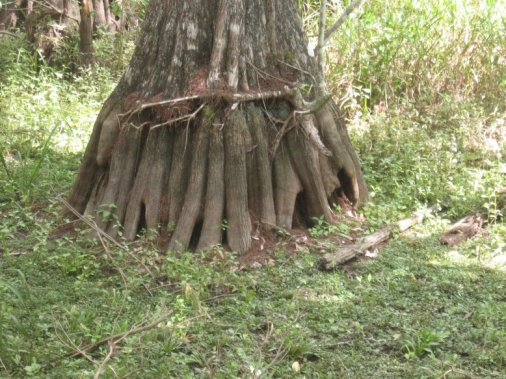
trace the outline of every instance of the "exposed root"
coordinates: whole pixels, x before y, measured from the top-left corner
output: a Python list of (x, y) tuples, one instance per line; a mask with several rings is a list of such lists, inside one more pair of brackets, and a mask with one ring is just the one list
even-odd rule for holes
[(170, 172), (168, 192), (169, 206), (168, 218), (167, 221), (170, 228), (176, 225), (183, 203), (184, 195), (186, 191), (186, 186), (188, 179), (188, 174), (191, 156), (191, 150), (188, 144), (190, 136), (190, 132), (189, 127), (179, 127), (175, 132), (172, 164)]
[(297, 196), (302, 190), (302, 186), (292, 166), (289, 155), (288, 148), (285, 143), (282, 143), (274, 160), (274, 194), (276, 210), (276, 224), (277, 226), (288, 230), (292, 228), (293, 217)]
[(228, 244), (232, 250), (241, 253), (247, 252), (251, 245), (251, 232), (252, 226), (248, 206), (246, 150), (245, 136), (248, 132), (247, 123), (242, 111), (237, 109), (230, 112), (225, 122), (224, 130), (225, 150), (225, 177), (226, 199), (226, 216), (228, 221), (227, 238)]
[(215, 9), (207, 10), (205, 0), (185, 2), (185, 6), (175, 7), (163, 0), (154, 1), (129, 68), (99, 115), (76, 182), (68, 201), (79, 211), (94, 216), (99, 227), (114, 236), (123, 226), (125, 237), (132, 241), (142, 229), (159, 231), (159, 243), (175, 251), (197, 248), (202, 251), (220, 243), (242, 255), (252, 246), (252, 219), (264, 224), (253, 237), (258, 241), (270, 226), (289, 229), (295, 226), (310, 227), (312, 218), (323, 215), (328, 222), (333, 220), (332, 204), (347, 196), (356, 206), (366, 199), (367, 193), (358, 162), (335, 104), (318, 87), (303, 97), (301, 85), (314, 85), (318, 74), (315, 60), (307, 54), (306, 43), (294, 1), (275, 1), (217, 0)]
[(169, 246), (169, 250), (180, 252), (185, 251), (188, 247), (201, 209), (201, 205), (203, 201), (206, 179), (209, 139), (209, 122), (204, 121), (195, 134), (195, 139), (193, 149), (193, 154), (189, 181), (181, 214), (179, 218)]
[(251, 103), (247, 109), (248, 123), (253, 145), (251, 153), (253, 162), (252, 169), (248, 174), (250, 179), (248, 180), (250, 197), (254, 199), (250, 204), (253, 203), (252, 209), (262, 222), (273, 225), (276, 223), (276, 214), (274, 206), (274, 201), (272, 179), (272, 171), (269, 157), (268, 140), (266, 134), (266, 123), (262, 112)]
[(332, 215), (326, 195), (320, 170), (318, 152), (312, 148), (308, 141), (298, 135), (295, 130), (287, 134), (288, 145), (293, 166), (303, 187), (307, 202), (307, 206), (310, 217), (317, 217), (324, 214), (325, 219), (330, 222), (332, 221)]
[(197, 251), (201, 251), (209, 249), (221, 243), (222, 233), (222, 224), (225, 202), (225, 195), (224, 172), (225, 163), (223, 139), (222, 131), (217, 129), (211, 132), (209, 152), (209, 161), (208, 178), (204, 211), (204, 219), (199, 242), (197, 247)]
[[(252, 218), (266, 226), (287, 229), (310, 226), (312, 217), (324, 216), (327, 221), (333, 222), (331, 204), (346, 196), (356, 203), (364, 196), (360, 192), (360, 170), (344, 139), (332, 108), (325, 104), (313, 114), (296, 115), (293, 104), (274, 95), (268, 105), (255, 101), (228, 106), (220, 100), (218, 110), (204, 109), (207, 101), (188, 109), (190, 117), (183, 120), (149, 121), (150, 113), (138, 113), (137, 121), (142, 127), (125, 127), (121, 130), (114, 120), (118, 120), (115, 107), (104, 119), (95, 162), (96, 182), (89, 196), (86, 209), (88, 213), (96, 212), (98, 226), (114, 236), (119, 224), (123, 225), (125, 238), (134, 240), (142, 229), (159, 231), (161, 239), (168, 242), (168, 250), (179, 252), (192, 248), (205, 250), (222, 243), (240, 254), (247, 252), (252, 242)], [(301, 123), (310, 125), (318, 140), (311, 137)], [(224, 226), (226, 231), (226, 240), (222, 242)], [(270, 112), (265, 112), (260, 107), (267, 106)], [(272, 123), (267, 124), (266, 113)]]

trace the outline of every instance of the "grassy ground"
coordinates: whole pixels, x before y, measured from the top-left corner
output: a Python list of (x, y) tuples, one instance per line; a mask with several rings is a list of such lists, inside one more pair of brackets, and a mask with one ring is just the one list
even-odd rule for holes
[[(116, 71), (106, 68), (75, 74), (38, 65), (19, 42), (0, 39), (0, 152), (0, 377), (85, 378), (94, 376), (110, 350), (107, 343), (83, 357), (65, 356), (83, 346), (163, 318), (157, 327), (123, 338), (105, 365), (104, 377), (158, 378), (163, 377), (454, 378), (505, 378), (506, 374), (506, 228), (503, 220), (504, 202), (498, 191), (506, 186), (504, 157), (506, 118), (503, 95), (506, 82), (504, 64), (489, 57), (505, 47), (497, 40), (506, 34), (496, 12), (483, 12), (482, 4), (466, 11), (469, 22), (464, 25), (460, 8), (451, 12), (453, 1), (437, 2), (442, 10), (433, 19), (436, 8), (391, 1), (388, 8), (372, 5), (348, 23), (337, 38), (345, 42), (329, 50), (329, 80), (349, 114), (351, 134), (361, 157), (371, 193), (371, 203), (363, 209), (369, 230), (409, 215), (423, 206), (439, 205), (441, 210), (408, 233), (396, 236), (374, 259), (362, 260), (343, 270), (326, 273), (317, 270), (318, 252), (302, 244), (297, 250), (273, 250), (271, 259), (261, 265), (243, 266), (220, 250), (205, 254), (161, 255), (148, 239), (120, 247), (89, 241), (86, 227), (71, 236), (54, 233), (63, 223), (59, 198), (69, 190), (94, 118), (117, 77)], [(483, 234), (454, 248), (440, 245), (439, 236), (453, 221), (472, 213), (480, 213), (485, 221)], [(474, 54), (459, 62), (438, 35), (445, 35), (462, 48), (460, 26), (469, 32), (467, 43), (474, 45)], [(353, 233), (353, 223), (335, 227), (321, 222), (311, 231), (322, 244), (335, 233)], [(439, 22), (434, 35), (415, 28), (417, 18)], [(426, 61), (410, 48), (435, 43)], [(419, 92), (405, 82), (413, 78), (412, 64), (418, 62)], [(459, 70), (484, 79), (460, 82), (453, 76)], [(437, 88), (431, 71), (446, 79), (446, 89)], [(391, 27), (390, 44), (382, 31)], [(399, 51), (393, 55), (384, 50), (393, 46)], [(307, 9), (306, 23), (311, 26), (311, 11)], [(478, 39), (492, 30), (489, 39)], [(488, 2), (491, 9), (502, 2)]]

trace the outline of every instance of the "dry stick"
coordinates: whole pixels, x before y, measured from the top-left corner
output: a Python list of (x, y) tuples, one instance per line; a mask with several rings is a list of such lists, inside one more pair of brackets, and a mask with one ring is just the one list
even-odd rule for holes
[(280, 362), (287, 356), (289, 349), (282, 346), (284, 345), (281, 344), (278, 349), (275, 356), (271, 362), (262, 370), (258, 376), (255, 376), (256, 379), (260, 379), (261, 378), (272, 368)]
[(318, 43), (316, 49), (317, 61), (318, 65), (317, 82), (317, 88), (319, 92), (324, 93), (325, 87), (325, 81), (324, 77), (325, 67), (324, 53), (325, 33), (326, 14), (327, 2), (326, 0), (321, 0), (320, 15), (319, 26)]
[(19, 38), (19, 36), (15, 34), (8, 31), (2, 30), (0, 30), (0, 34), (7, 35), (11, 37), (18, 38)]
[(359, 7), (362, 2), (362, 0), (355, 0), (345, 11), (340, 17), (324, 34), (323, 45), (322, 47), (325, 46), (328, 42), (330, 38), (344, 23), (349, 17), (354, 10), (358, 7)]
[(425, 211), (421, 211), (410, 217), (384, 227), (373, 233), (361, 238), (356, 242), (352, 244), (343, 246), (336, 251), (331, 253), (324, 254), (319, 263), (319, 267), (324, 270), (331, 270), (353, 259), (363, 255), (369, 250), (379, 244), (388, 240), (395, 231), (402, 233), (416, 224), (420, 223), (423, 219), (435, 209), (435, 207)]
[(167, 320), (172, 314), (172, 312), (170, 312), (151, 323), (144, 326), (137, 327), (133, 328), (126, 332), (121, 333), (102, 339), (95, 343), (86, 346), (79, 351), (75, 351), (66, 355), (66, 357), (75, 357), (83, 353), (88, 353), (93, 351), (104, 344), (111, 342), (115, 344), (119, 342), (129, 336), (137, 334), (151, 329), (157, 326), (162, 322)]
[(1, 358), (0, 359), (0, 364), (4, 370), (7, 374), (9, 377), (9, 372), (7, 368), (3, 362)]
[(293, 128), (293, 126), (289, 128), (290, 121), (294, 118), (294, 114), (292, 111), (292, 114), (284, 121), (282, 126), (276, 135), (274, 141), (273, 145), (270, 152), (270, 159), (273, 160), (275, 156), (280, 143), (284, 135)]
[(465, 377), (465, 378), (470, 379), (478, 379), (477, 377), (472, 374), (465, 371), (459, 369), (451, 368), (442, 375), (439, 379), (447, 379), (447, 376), (452, 373), (455, 373)]
[(44, 7), (48, 9), (50, 9), (56, 12), (60, 15), (62, 15), (67, 18), (72, 20), (78, 23), (80, 22), (80, 20), (68, 14), (63, 10), (60, 10), (59, 8), (48, 2), (44, 1), (33, 0), (35, 4), (36, 3), (37, 3)]
[(116, 346), (114, 342), (113, 341), (109, 341), (109, 351), (107, 355), (100, 365), (97, 371), (94, 376), (94, 379), (99, 379), (107, 363), (112, 357), (114, 353)]
[(62, 197), (58, 195), (58, 199), (77, 217), (91, 228), (97, 232), (97, 234), (102, 236), (115, 245), (123, 250), (132, 258), (138, 263), (153, 277), (155, 276), (149, 268), (133, 254), (128, 250), (128, 248), (118, 242), (112, 237), (104, 231), (98, 227), (96, 223), (88, 219), (82, 215), (74, 208)]
[(59, 326), (62, 331), (67, 339), (70, 345), (68, 345), (63, 341), (61, 339), (58, 335), (58, 332), (57, 335), (58, 337), (63, 344), (73, 349), (80, 355), (90, 362), (91, 363), (95, 365), (97, 363), (83, 351), (74, 343), (65, 330), (59, 320), (57, 320)]
[[(111, 264), (113, 264), (114, 260), (112, 256), (112, 253), (108, 247), (103, 239), (102, 235), (98, 232), (98, 237), (108, 257)], [(128, 289), (127, 280), (126, 274), (124, 272), (121, 268), (117, 267), (114, 268), (120, 273), (120, 275), (122, 278), (125, 289), (126, 290)]]
[(292, 96), (294, 92), (294, 88), (286, 86), (281, 90), (277, 90), (260, 92), (244, 93), (229, 93), (218, 91), (206, 93), (173, 99), (165, 100), (157, 102), (143, 104), (139, 107), (119, 115), (119, 117), (124, 117), (128, 116), (126, 122), (128, 122), (132, 116), (146, 109), (158, 106), (168, 105), (172, 105), (187, 101), (202, 99), (221, 98), (231, 103), (252, 101), (270, 98), (276, 98)]
[(116, 270), (120, 275), (122, 279), (124, 288), (125, 290), (125, 295), (122, 302), (120, 309), (117, 314), (114, 320), (115, 325), (122, 312), (126, 303), (127, 297), (128, 295), (126, 291), (128, 290), (128, 286), (127, 277), (125, 273), (121, 268), (114, 265), (114, 261), (111, 250), (109, 249), (102, 236), (100, 233), (96, 233), (108, 257), (110, 262)]
[(207, 104), (203, 103), (198, 109), (193, 112), (193, 113), (176, 118), (169, 120), (159, 124), (155, 125), (150, 128), (152, 130), (161, 127), (173, 124), (177, 122), (186, 120), (190, 121), (195, 118), (198, 114)]
[[(288, 85), (292, 86), (297, 83), (288, 81), (280, 77), (275, 76), (270, 74), (267, 72), (262, 70), (249, 61), (246, 62), (255, 70), (258, 78), (258, 75), (259, 73), (263, 78), (267, 77), (271, 77), (270, 78), (285, 84)], [(257, 78), (257, 83), (258, 81), (258, 79)]]

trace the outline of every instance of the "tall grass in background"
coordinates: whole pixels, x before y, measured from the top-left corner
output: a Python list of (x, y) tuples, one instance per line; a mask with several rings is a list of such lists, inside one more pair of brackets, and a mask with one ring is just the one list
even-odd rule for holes
[(99, 66), (93, 70), (81, 69), (73, 72), (64, 66), (53, 67), (47, 66), (27, 44), (20, 39), (8, 39), (2, 38), (0, 42), (0, 151), (2, 158), (0, 165), (0, 203), (5, 202), (22, 200), (28, 204), (33, 201), (45, 201), (55, 184), (71, 183), (79, 158), (74, 154), (82, 151), (88, 139), (97, 113), (113, 87), (117, 76), (112, 72)]
[[(396, 105), (408, 101), (423, 107), (432, 106), (442, 102), (450, 95), (454, 100), (473, 99), (493, 111), (496, 107), (505, 110), (503, 95), (506, 88), (506, 0), (383, 0), (379, 1), (365, 1), (361, 9), (354, 14), (334, 37), (328, 50), (328, 79), (334, 89), (344, 90), (343, 99), (348, 100), (359, 97), (362, 103), (370, 107)], [(341, 1), (334, 1), (331, 9), (336, 15), (342, 13)]]
[[(440, 204), (447, 217), (454, 219), (472, 212), (482, 213), (491, 223), (501, 219), (505, 209), (497, 195), (506, 186), (504, 157), (506, 134), (506, 0), (448, 0), (368, 0), (362, 5), (333, 37), (327, 51), (327, 81), (330, 91), (335, 94), (348, 118), (354, 144), (358, 148), (371, 193), (371, 204), (366, 210), (373, 223), (387, 222), (422, 205)], [(317, 29), (319, 0), (300, 4), (306, 28), (314, 41)], [(344, 11), (349, 1), (329, 0), (329, 25)]]

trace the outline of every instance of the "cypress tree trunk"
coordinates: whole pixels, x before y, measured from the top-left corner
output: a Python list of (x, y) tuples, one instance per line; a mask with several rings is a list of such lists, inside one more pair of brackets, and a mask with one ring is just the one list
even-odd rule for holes
[(94, 26), (96, 27), (100, 25), (106, 25), (107, 23), (105, 9), (103, 0), (93, 0), (94, 19)]
[(91, 0), (79, 0), (80, 12), (80, 20), (79, 27), (80, 43), (81, 63), (85, 65), (89, 65), (93, 64), (93, 19), (92, 14), (93, 8), (93, 4)]
[[(311, 89), (318, 68), (307, 52), (307, 45), (294, 0), (190, 0), (180, 1), (152, 0), (137, 47), (128, 69), (98, 116), (79, 174), (70, 195), (70, 202), (79, 212), (95, 216), (99, 226), (114, 236), (121, 224), (127, 239), (134, 239), (143, 228), (156, 229), (170, 241), (169, 248), (178, 252), (189, 248), (206, 249), (221, 242), (240, 254), (250, 249), (252, 229), (256, 223), (287, 228), (310, 225), (312, 217), (323, 216), (332, 222), (332, 204), (341, 196), (345, 196), (356, 205), (367, 198), (367, 192), (357, 158), (351, 146), (343, 120), (335, 104), (318, 100)], [(116, 216), (112, 219), (99, 210), (112, 206)], [(320, 106), (309, 105), (314, 99)], [(224, 219), (228, 226), (223, 234)]]

